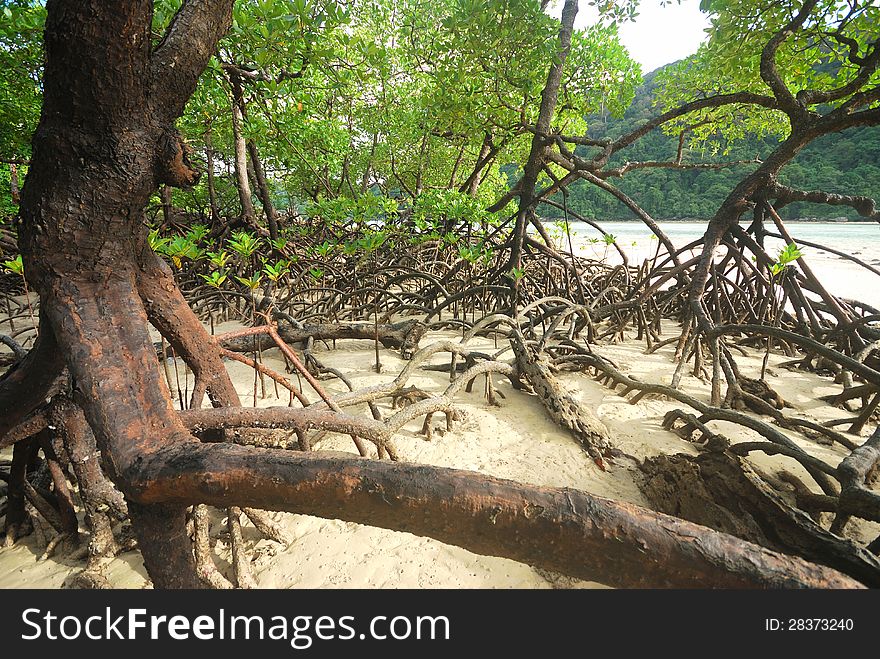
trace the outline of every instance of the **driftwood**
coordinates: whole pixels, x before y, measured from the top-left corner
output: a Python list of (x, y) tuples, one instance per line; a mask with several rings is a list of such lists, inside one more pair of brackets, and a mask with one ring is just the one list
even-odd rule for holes
[[(418, 349), (420, 340), (427, 330), (427, 326), (420, 321), (410, 320), (392, 324), (350, 323), (304, 324), (297, 328), (282, 320), (278, 324), (278, 333), (286, 343), (301, 343), (311, 338), (315, 340), (333, 340), (356, 339), (378, 340), (385, 348), (400, 349), (403, 359), (409, 359)], [(254, 352), (258, 350), (266, 350), (277, 347), (271, 337), (264, 334), (223, 339), (220, 343), (221, 347), (234, 352)]]
[(519, 332), (513, 332), (510, 339), (520, 377), (528, 381), (553, 420), (566, 429), (578, 440), (600, 468), (606, 469), (603, 458), (611, 449), (608, 430), (600, 420), (588, 409), (579, 404), (570, 393), (566, 392), (553, 373), (549, 359), (533, 347), (528, 345)]
[(872, 587), (880, 587), (880, 559), (851, 541), (830, 533), (804, 512), (792, 507), (780, 493), (771, 488), (755, 469), (738, 456), (729, 451), (709, 451), (695, 457), (681, 454), (648, 459), (640, 466), (646, 478), (639, 486), (655, 509), (741, 538), (781, 552), (794, 555), (837, 569)]

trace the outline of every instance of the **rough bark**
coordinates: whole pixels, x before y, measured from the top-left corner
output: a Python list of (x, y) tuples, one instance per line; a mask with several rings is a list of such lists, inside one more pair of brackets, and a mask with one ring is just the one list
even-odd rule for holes
[(127, 514), (127, 507), (122, 495), (105, 476), (100, 465), (100, 458), (94, 437), (80, 409), (71, 401), (62, 397), (53, 400), (51, 414), (53, 425), (61, 436), (79, 486), (80, 497), (83, 502), (85, 521), (90, 532), (89, 547), (90, 563), (99, 558), (115, 555), (119, 548), (112, 530), (113, 521), (120, 519)]
[(804, 512), (796, 509), (766, 483), (756, 471), (741, 458), (729, 452), (708, 452), (695, 457), (682, 455), (662, 456), (648, 460), (642, 466), (647, 480), (640, 487), (656, 509), (788, 554), (796, 555), (841, 571), (872, 587), (880, 587), (880, 560), (854, 543), (827, 531)]
[(52, 481), (54, 498), (63, 533), (69, 535), (76, 535), (78, 530), (78, 521), (76, 516), (75, 507), (67, 481), (65, 472), (60, 463), (54, 448), (52, 438), (47, 430), (40, 433), (37, 437), (38, 443), (43, 452)]
[(138, 292), (144, 303), (149, 320), (169, 342), (177, 354), (183, 357), (195, 374), (196, 382), (190, 408), (201, 407), (201, 393), (207, 392), (213, 406), (240, 406), (240, 399), (216, 350), (214, 341), (194, 315), (176, 284), (169, 266), (154, 254), (148, 253), (141, 260), (141, 270), (144, 276), (138, 279)]
[[(186, 0), (157, 50), (151, 52), (152, 1), (122, 0), (110, 5), (92, 0), (48, 0), (43, 113), (33, 141), (33, 160), (22, 195), (20, 242), (27, 278), (41, 297), (45, 342), (30, 362), (49, 362), (53, 375), (17, 370), (0, 385), (0, 400), (24, 409), (41, 398), (61, 367), (45, 348), (53, 337), (75, 383), (75, 399), (95, 437), (109, 476), (127, 498), (129, 513), (149, 575), (157, 587), (197, 587), (200, 583), (186, 526), (186, 507), (198, 503), (269, 508), (343, 519), (435, 537), (481, 553), (505, 556), (568, 574), (620, 586), (813, 587), (854, 587), (858, 584), (832, 570), (787, 557), (675, 519), (574, 491), (521, 485), (466, 472), (351, 458), (327, 457), (196, 441), (184, 426), (157, 368), (148, 329), (148, 314), (194, 359), (206, 359), (206, 373), (217, 365), (201, 353), (205, 338), (194, 329), (198, 322), (151, 253), (141, 219), (148, 200), (161, 184), (190, 185), (198, 178), (187, 162), (187, 149), (173, 125), (231, 17), (232, 0)], [(567, 1), (563, 24), (571, 26), (577, 2)], [(219, 375), (212, 381), (220, 403), (225, 385)], [(12, 398), (11, 388), (25, 382), (25, 394)], [(242, 148), (240, 175), (247, 178)]]
[(41, 323), (42, 331), (26, 357), (15, 365), (0, 378), (0, 439), (35, 409), (42, 404), (63, 371), (64, 364), (58, 351), (54, 336), (47, 323)]
[(880, 494), (870, 489), (870, 480), (879, 476), (877, 467), (880, 462), (880, 428), (877, 428), (869, 439), (842, 461), (838, 468), (842, 486), (838, 516), (833, 523), (832, 530), (842, 531), (850, 515), (854, 514), (880, 523)]
[[(152, 355), (146, 360), (143, 347), (150, 344), (145, 315), (134, 282), (140, 277), (136, 263), (150, 253), (141, 219), (146, 203), (161, 184), (190, 185), (198, 178), (186, 159), (187, 149), (172, 123), (180, 114), (219, 39), (230, 23), (233, 0), (189, 0), (183, 4), (160, 46), (151, 53), (152, 3), (147, 0), (123, 0), (111, 6), (93, 1), (51, 0), (47, 3), (43, 111), (33, 139), (33, 156), (22, 196), (19, 242), (28, 280), (39, 294), (44, 316), (41, 337), (64, 336), (57, 348), (71, 369), (87, 420), (108, 463), (110, 475), (125, 490), (125, 465), (150, 442), (150, 432), (167, 430), (167, 437), (188, 438), (176, 424)], [(151, 574), (177, 573), (168, 583), (194, 584), (191, 562), (175, 560), (189, 553), (182, 509), (164, 508), (131, 513)], [(46, 349), (33, 351), (55, 368), (23, 371), (22, 378), (47, 380), (46, 372), (58, 375), (57, 357), (45, 355)], [(149, 526), (180, 540), (174, 553), (155, 545)], [(10, 394), (10, 386), (1, 386), (0, 401)], [(30, 387), (39, 397), (43, 394), (39, 386)]]
[(253, 450), (229, 444), (180, 445), (165, 450), (144, 463), (138, 488), (140, 500), (186, 503), (199, 499), (216, 506), (227, 506), (241, 500), (244, 492), (260, 507), (341, 519), (433, 537), (478, 553), (507, 557), (581, 578), (623, 587), (857, 587), (857, 582), (829, 569), (784, 556), (728, 536), (633, 505), (599, 498), (574, 490), (530, 486), (463, 471), (355, 458), (342, 458), (272, 450)]
[(605, 469), (603, 456), (610, 448), (608, 429), (591, 411), (578, 403), (562, 386), (552, 372), (547, 358), (540, 354), (532, 347), (527, 345), (520, 334), (514, 333), (511, 343), (520, 377), (528, 381), (554, 421), (571, 432), (600, 468)]
[(33, 438), (17, 443), (13, 449), (13, 455), (8, 484), (7, 497), (7, 506), (4, 527), (4, 544), (8, 546), (24, 533), (23, 528), (27, 521), (27, 514), (25, 508), (25, 497), (24, 486), (26, 478), (28, 464), (36, 453), (37, 446), (35, 440)]
[[(373, 324), (342, 323), (303, 324), (299, 327), (294, 327), (282, 320), (278, 326), (278, 333), (286, 343), (300, 343), (311, 338), (315, 340), (376, 339), (376, 328)], [(409, 358), (418, 350), (419, 340), (428, 329), (421, 321), (410, 320), (392, 324), (378, 324), (378, 340), (385, 348), (400, 348), (403, 358)], [(254, 335), (221, 340), (220, 345), (225, 349), (237, 352), (254, 352), (275, 347), (274, 342), (266, 335)]]

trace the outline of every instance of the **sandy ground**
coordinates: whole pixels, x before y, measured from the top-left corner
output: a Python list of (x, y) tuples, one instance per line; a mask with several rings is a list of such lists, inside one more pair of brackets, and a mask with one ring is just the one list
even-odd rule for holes
[[(600, 584), (571, 581), (504, 558), (485, 557), (430, 539), (346, 522), (285, 513), (273, 513), (295, 539), (288, 548), (260, 537), (245, 520), (244, 533), (253, 555), (253, 570), (260, 588), (515, 588), (596, 587)], [(626, 459), (606, 473), (599, 470), (569, 435), (551, 422), (536, 397), (515, 391), (505, 378), (496, 377), (497, 389), (505, 396), (499, 409), (486, 403), (481, 378), (470, 395), (462, 391), (456, 398), (466, 415), (447, 433), (442, 415), (435, 416), (432, 441), (418, 434), (422, 419), (409, 424), (394, 440), (402, 460), (465, 469), (534, 484), (571, 487), (594, 494), (644, 505), (632, 464)], [(616, 447), (639, 459), (662, 453), (695, 452), (696, 448), (660, 426), (666, 411), (681, 406), (667, 400), (646, 398), (634, 406), (581, 373), (562, 374), (564, 384), (609, 427)], [(31, 538), (10, 549), (0, 549), (0, 588), (60, 588), (67, 577), (82, 567), (63, 558), (37, 559), (42, 551)], [(841, 417), (841, 411), (826, 406), (817, 398), (840, 390), (829, 378), (776, 368), (786, 358), (772, 355), (767, 380), (795, 408), (784, 411), (821, 421)], [(392, 379), (405, 364), (395, 352), (381, 351), (382, 374), (373, 373), (374, 354), (371, 341), (344, 341), (331, 350), (320, 348), (319, 359), (347, 374), (357, 388)], [(598, 351), (615, 362), (621, 370), (646, 381), (669, 383), (671, 378), (673, 345), (647, 356), (644, 344), (630, 339), (619, 344), (602, 346)], [(143, 588), (146, 578), (138, 553), (129, 551), (108, 564), (107, 576), (116, 587)], [(246, 407), (254, 404), (254, 373), (244, 365), (229, 361), (227, 366)], [(222, 512), (217, 511), (212, 528), (220, 570), (229, 571), (229, 546)], [(755, 464), (770, 471), (784, 468), (811, 482), (805, 471), (791, 460), (752, 453)], [(448, 373), (419, 370), (409, 383), (437, 393), (448, 384)], [(845, 455), (843, 448), (820, 445), (792, 436), (812, 454), (836, 466)], [(728, 423), (711, 424), (736, 442), (756, 439), (750, 430)], [(349, 437), (328, 435), (315, 448), (355, 452)], [(272, 382), (267, 379), (265, 399), (258, 390), (257, 406), (287, 405), (284, 389), (278, 400)], [(688, 375), (683, 382), (683, 391), (707, 400), (708, 384)], [(736, 358), (744, 374), (758, 377), (761, 353)], [(852, 524), (853, 534), (861, 539), (873, 539), (880, 531), (876, 525)], [(278, 372), (285, 371), (278, 350), (264, 352), (264, 362)], [(422, 347), (439, 338), (456, 338), (453, 332), (432, 332), (422, 340)], [(181, 362), (178, 366), (181, 388), (193, 385)], [(470, 345), (494, 351), (492, 339), (477, 339)], [(324, 382), (329, 391), (343, 391), (337, 379)], [(229, 322), (216, 328), (217, 333), (238, 327)], [(388, 417), (391, 402), (382, 401), (379, 408)], [(436, 355), (433, 363), (447, 363), (448, 355)], [(673, 336), (677, 328), (669, 323), (666, 336)], [(9, 449), (0, 456), (9, 459)]]

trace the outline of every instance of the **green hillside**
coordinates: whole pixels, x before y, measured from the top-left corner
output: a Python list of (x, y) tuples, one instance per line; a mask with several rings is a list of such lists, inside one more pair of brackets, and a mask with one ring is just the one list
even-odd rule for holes
[[(782, 181), (797, 188), (878, 197), (880, 193), (880, 127), (853, 129), (819, 139), (807, 147), (782, 173)], [(633, 171), (618, 179), (610, 179), (657, 219), (710, 218), (737, 182), (755, 165), (743, 165), (719, 170), (691, 170), (657, 169)], [(653, 103), (658, 69), (647, 75), (632, 104), (621, 119), (600, 116), (592, 117), (590, 135), (596, 137), (616, 137), (626, 133), (658, 113)], [(603, 219), (631, 219), (632, 213), (610, 195), (584, 182), (579, 182), (570, 187), (569, 208), (588, 217)], [(618, 155), (612, 162), (675, 160), (678, 139), (655, 130)], [(774, 138), (750, 138), (731, 145), (729, 154), (713, 156), (709, 148), (685, 150), (684, 161), (691, 162), (753, 159), (767, 155), (776, 143)], [(809, 218), (828, 219), (843, 217), (857, 220), (858, 214), (849, 208), (800, 203), (794, 203), (783, 209), (782, 214), (787, 219)], [(547, 214), (557, 215), (558, 211), (545, 207)]]

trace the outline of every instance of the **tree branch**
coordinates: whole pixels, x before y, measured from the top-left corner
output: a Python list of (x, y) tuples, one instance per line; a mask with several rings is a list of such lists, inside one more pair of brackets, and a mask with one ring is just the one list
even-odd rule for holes
[(48, 324), (40, 322), (42, 330), (33, 347), (23, 359), (7, 371), (0, 379), (0, 438), (17, 425), (19, 421), (29, 414), (44, 402), (53, 384), (62, 373), (64, 366), (54, 336)]
[(880, 212), (877, 208), (875, 200), (869, 197), (845, 195), (818, 191), (806, 191), (793, 188), (776, 182), (768, 191), (777, 201), (777, 207), (798, 201), (804, 201), (821, 204), (850, 206), (864, 217), (880, 220)]
[(715, 170), (740, 165), (759, 164), (763, 161), (757, 158), (747, 160), (730, 161), (715, 163), (684, 163), (677, 161), (648, 161), (628, 162), (621, 166), (615, 169), (605, 170), (599, 174), (600, 178), (606, 179), (613, 177), (621, 177), (629, 171), (652, 168), (661, 168), (686, 170), (690, 169), (709, 170)]
[(862, 59), (859, 72), (850, 82), (835, 89), (826, 91), (814, 90), (802, 90), (797, 93), (796, 100), (804, 106), (826, 103), (843, 98), (860, 90), (878, 68), (880, 64), (880, 39), (872, 42), (872, 49), (869, 55)]
[(153, 53), (150, 67), (153, 108), (161, 114), (164, 121), (173, 120), (180, 116), (210, 58), (214, 54), (217, 44), (231, 25), (234, 0), (186, 0), (173, 19), (162, 40)]
[(811, 13), (818, 3), (818, 0), (806, 0), (795, 17), (791, 20), (771, 38), (763, 48), (760, 63), (760, 76), (770, 88), (779, 104), (779, 108), (786, 113), (793, 122), (799, 121), (805, 117), (805, 109), (798, 102), (785, 84), (779, 72), (776, 62), (776, 54), (780, 46), (797, 30), (802, 27)]
[(655, 128), (671, 120), (698, 110), (710, 108), (717, 108), (727, 105), (740, 104), (757, 105), (769, 109), (779, 109), (779, 103), (772, 97), (749, 92), (736, 92), (734, 93), (717, 95), (695, 100), (668, 111), (652, 119), (633, 131), (616, 139), (596, 161), (599, 166), (603, 165), (613, 154), (631, 144)]
[(144, 502), (208, 503), (222, 508), (245, 500), (260, 507), (340, 519), (432, 537), (484, 555), (502, 556), (577, 577), (622, 587), (859, 587), (859, 583), (830, 569), (777, 553), (712, 530), (630, 504), (603, 499), (575, 490), (526, 485), (460, 470), (297, 452), (253, 449), (229, 444), (200, 444), (189, 442), (160, 451), (142, 462), (138, 499)]

